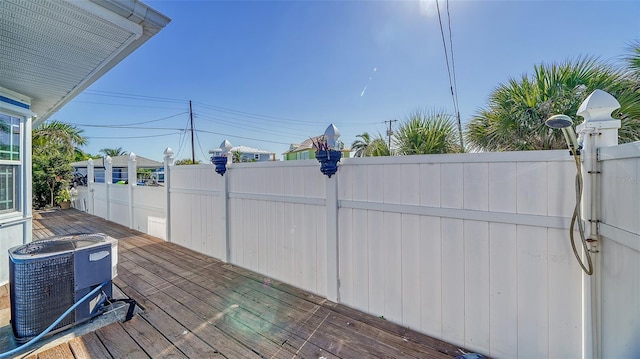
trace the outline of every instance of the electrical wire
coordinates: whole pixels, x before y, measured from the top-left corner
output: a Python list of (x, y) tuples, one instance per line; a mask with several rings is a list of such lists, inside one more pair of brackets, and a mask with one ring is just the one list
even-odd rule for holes
[(462, 129), (457, 98), (457, 86), (455, 82), (455, 70), (453, 58), (453, 52), (450, 17), (449, 6), (449, 2), (447, 1), (447, 9), (449, 37), (451, 56), (451, 62), (450, 62), (446, 43), (441, 14), (438, 0), (435, 0), (440, 28), (441, 35), (445, 57), (450, 88), (451, 95), (455, 113), (456, 111), (457, 122), (461, 148), (464, 148)]
[(285, 142), (273, 141), (262, 139), (243, 136), (239, 136), (211, 131), (203, 130), (198, 130), (201, 132), (219, 135), (228, 137), (252, 140), (270, 143), (281, 144), (286, 145), (290, 145), (290, 143)]
[[(125, 124), (120, 124), (116, 126), (132, 126), (150, 123), (155, 122), (157, 122), (172, 118), (189, 113), (186, 111), (175, 114), (157, 119), (150, 120)], [(90, 124), (79, 124), (77, 125), (84, 126), (89, 126), (98, 127), (98, 126)]]
[(195, 138), (199, 148), (204, 158), (207, 159), (209, 156), (206, 154), (205, 153), (202, 147), (202, 145), (199, 139), (198, 134), (199, 133), (195, 132)]
[(162, 107), (147, 105), (135, 105), (133, 104), (115, 103), (100, 102), (90, 101), (74, 100), (74, 103), (80, 103), (89, 104), (100, 105), (111, 106), (126, 107), (147, 108), (160, 109), (181, 110), (182, 110), (182, 108), (172, 107)]
[(187, 133), (189, 129), (190, 125), (190, 119), (187, 120), (187, 121), (180, 140), (178, 148), (175, 155), (175, 158), (179, 158), (180, 154), (181, 156), (182, 149), (184, 145), (186, 142)]
[(173, 136), (180, 133), (170, 133), (168, 134), (149, 135), (139, 136), (86, 136), (87, 139), (126, 139), (145, 138), (151, 138), (158, 137)]
[(446, 6), (448, 23), (449, 37), (449, 47), (451, 54), (451, 65), (453, 77), (453, 83), (454, 101), (458, 127), (460, 139), (460, 144), (462, 149), (464, 149), (461, 121), (460, 115), (458, 94), (457, 89), (457, 81), (455, 65), (453, 46), (452, 40), (451, 19), (449, 8), (449, 0), (446, 0)]
[(171, 98), (150, 96), (144, 95), (131, 94), (118, 92), (107, 91), (95, 90), (84, 90), (83, 94), (98, 96), (117, 98), (121, 98), (139, 100), (151, 101), (173, 103), (181, 103), (188, 102), (188, 100), (182, 99)]
[(253, 131), (254, 132), (278, 136), (289, 136), (296, 135), (294, 136), (305, 138), (307, 135), (298, 134), (290, 132), (278, 132), (274, 131), (266, 130), (254, 125), (245, 125), (241, 123), (230, 123), (229, 121), (213, 117), (208, 116), (196, 115), (196, 118), (207, 122), (214, 123), (219, 125), (228, 126), (235, 128), (241, 128)]

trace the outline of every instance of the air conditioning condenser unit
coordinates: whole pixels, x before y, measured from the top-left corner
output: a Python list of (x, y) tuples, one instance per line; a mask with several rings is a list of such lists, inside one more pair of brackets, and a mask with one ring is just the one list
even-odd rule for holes
[(90, 319), (99, 314), (105, 300), (112, 297), (112, 286), (111, 281), (117, 274), (117, 240), (102, 233), (80, 234), (61, 236), (36, 241), (9, 249), (10, 279), (11, 323), (17, 343), (23, 343), (40, 334), (73, 305), (101, 284), (107, 282), (100, 290), (70, 313), (53, 329), (52, 333), (62, 330)]

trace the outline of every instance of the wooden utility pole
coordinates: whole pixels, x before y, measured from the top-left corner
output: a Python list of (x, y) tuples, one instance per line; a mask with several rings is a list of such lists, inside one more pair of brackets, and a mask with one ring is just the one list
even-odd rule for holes
[(194, 126), (193, 117), (192, 106), (192, 102), (190, 99), (189, 104), (190, 121), (191, 135), (191, 144), (192, 160), (192, 164), (196, 164), (195, 159), (194, 140)]
[(393, 135), (392, 124), (393, 122), (397, 122), (397, 120), (388, 120), (388, 121), (384, 121), (386, 125), (387, 122), (389, 123), (389, 128), (387, 132), (388, 140), (388, 145), (389, 153), (391, 153), (391, 136)]

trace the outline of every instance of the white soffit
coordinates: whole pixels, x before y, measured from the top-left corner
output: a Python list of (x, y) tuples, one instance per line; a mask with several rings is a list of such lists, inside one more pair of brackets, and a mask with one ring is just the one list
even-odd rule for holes
[[(0, 0), (0, 79), (0, 86), (7, 88), (31, 98), (31, 109), (38, 117), (36, 123), (40, 123), (112, 67), (147, 39), (138, 40), (143, 33), (143, 27), (97, 4), (85, 1), (17, 0)], [(165, 23), (160, 28), (170, 21), (165, 18)]]

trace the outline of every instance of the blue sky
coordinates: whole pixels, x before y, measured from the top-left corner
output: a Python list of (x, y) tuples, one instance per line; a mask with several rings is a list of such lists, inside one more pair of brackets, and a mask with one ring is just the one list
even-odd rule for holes
[[(141, 156), (161, 161), (165, 147), (172, 147), (178, 159), (191, 157), (190, 133), (185, 131), (189, 122), (189, 100), (193, 101), (196, 159), (208, 162), (208, 151), (227, 139), (234, 145), (243, 145), (276, 152), (278, 160), (290, 145), (323, 133), (330, 122), (338, 126), (345, 144), (350, 145), (361, 132), (386, 134), (385, 120), (401, 120), (416, 109), (454, 111), (435, 1), (146, 1), (148, 4), (173, 19), (168, 26), (54, 115), (53, 119), (77, 125), (90, 140), (84, 151), (95, 154), (102, 148), (120, 147)], [(446, 0), (439, 0), (446, 42), (449, 47), (448, 25), (450, 20), (459, 108), (463, 124), (486, 104), (491, 91), (509, 78), (532, 72), (534, 65), (575, 59), (581, 56), (594, 56), (613, 63), (627, 53), (629, 44), (640, 39), (640, 1), (471, 1), (449, 0), (449, 19)]]

